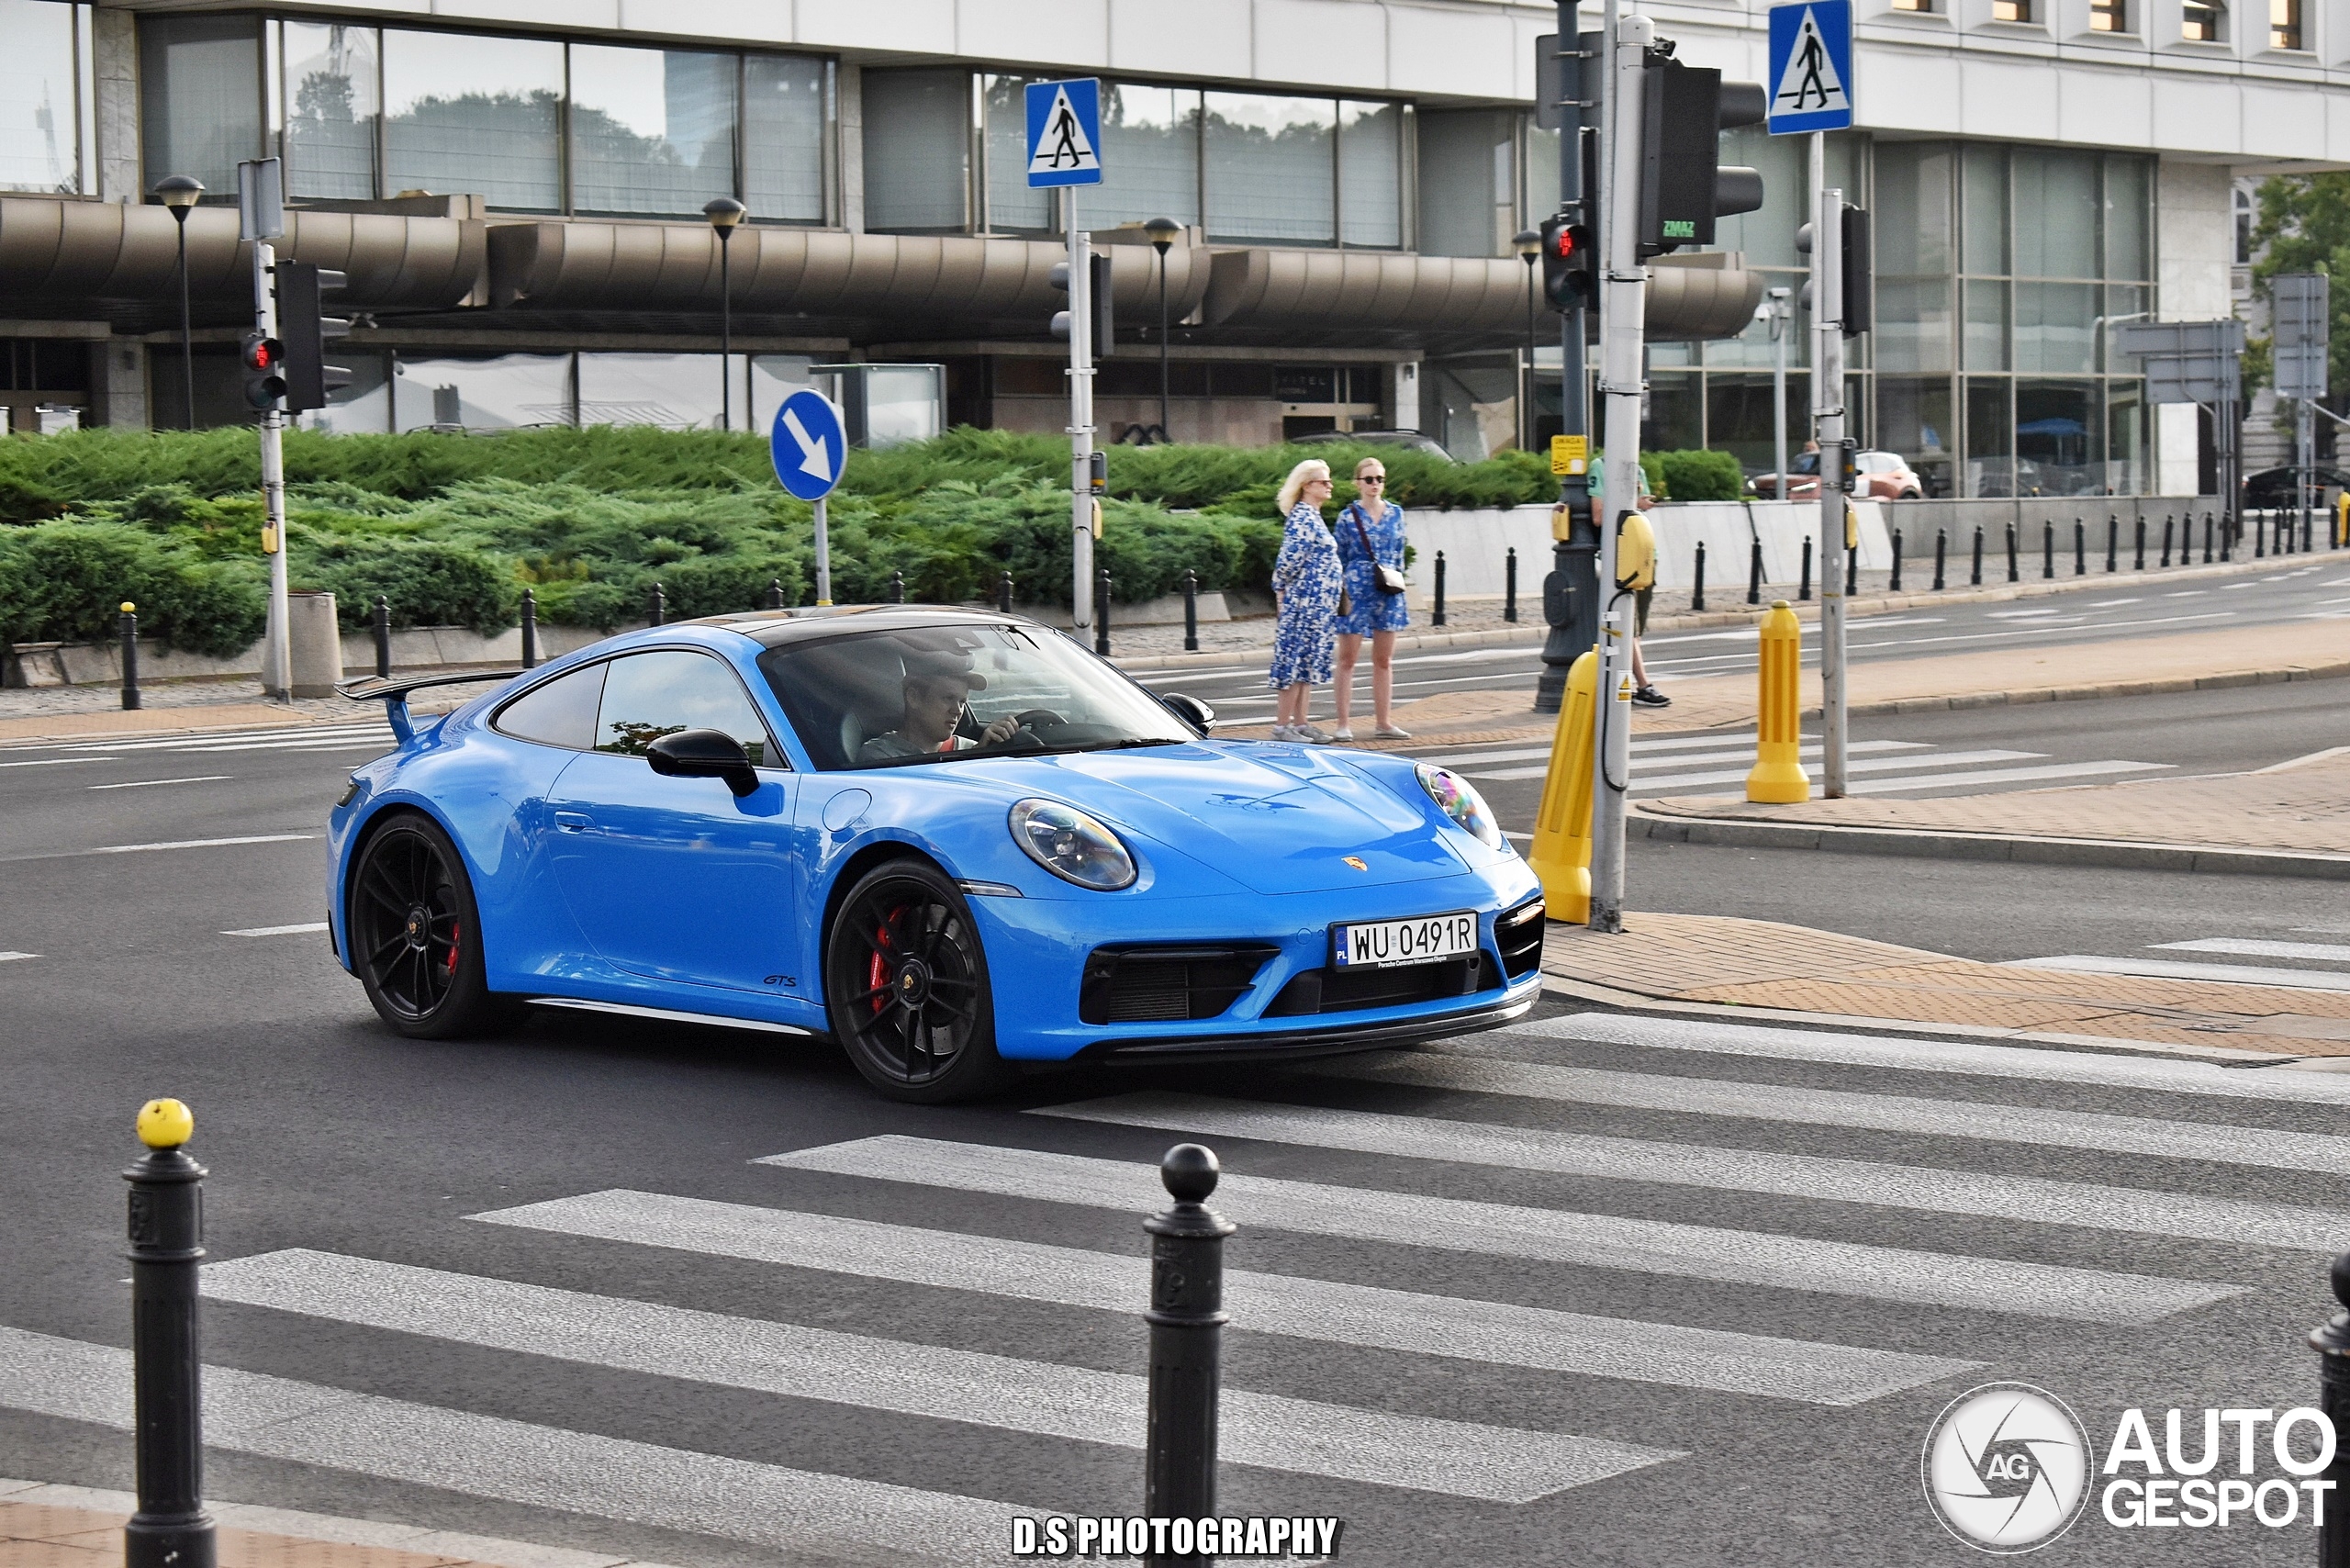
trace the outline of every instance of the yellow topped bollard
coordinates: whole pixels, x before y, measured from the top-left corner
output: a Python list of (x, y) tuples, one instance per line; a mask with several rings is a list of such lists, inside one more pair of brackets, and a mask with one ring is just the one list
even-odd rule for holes
[(137, 1114), (136, 1130), (140, 1142), (151, 1148), (164, 1149), (181, 1147), (190, 1140), (193, 1130), (192, 1112), (177, 1099), (159, 1098), (147, 1103)]
[(1747, 780), (1747, 800), (1759, 803), (1801, 803), (1809, 800), (1809, 780), (1799, 761), (1799, 729), (1800, 624), (1787, 601), (1776, 600), (1761, 623), (1757, 761)]
[(1588, 924), (1591, 888), (1594, 723), (1598, 662), (1595, 651), (1583, 653), (1573, 664), (1567, 678), (1528, 861), (1542, 882), (1547, 917), (1555, 922)]

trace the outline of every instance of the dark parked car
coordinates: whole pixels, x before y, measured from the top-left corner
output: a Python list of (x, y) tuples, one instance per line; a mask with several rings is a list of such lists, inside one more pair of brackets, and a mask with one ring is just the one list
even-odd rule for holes
[(1323, 431), (1293, 437), (1288, 444), (1305, 445), (1359, 443), (1368, 445), (1398, 447), (1452, 462), (1458, 461), (1434, 438), (1419, 431), (1360, 429), (1348, 431)]
[[(2246, 476), (2244, 505), (2254, 509), (2292, 509), (2301, 504), (2295, 497), (2295, 469), (2288, 466), (2269, 469)], [(2315, 466), (2308, 471), (2308, 505), (2320, 508), (2327, 504), (2327, 492), (2350, 489), (2350, 474), (2333, 467)]]

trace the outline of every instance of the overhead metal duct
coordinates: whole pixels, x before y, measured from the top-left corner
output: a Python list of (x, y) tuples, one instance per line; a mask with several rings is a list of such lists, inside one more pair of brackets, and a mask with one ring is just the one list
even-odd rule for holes
[[(33, 298), (156, 300), (176, 296), (175, 221), (162, 206), (32, 197), (0, 197), (0, 292)], [(462, 218), (289, 209), (279, 255), (347, 273), (352, 286), (335, 304), (448, 308), (478, 301), (487, 262), (483, 223)], [(207, 205), (191, 210), (186, 220), (190, 293), (206, 301), (251, 300), (252, 249), (239, 239), (239, 213), (232, 207)]]
[(1746, 269), (1742, 252), (1717, 252), (1656, 257), (1646, 293), (1645, 333), (1651, 341), (1687, 341), (1737, 337), (1748, 328), (1766, 284), (1762, 274)]

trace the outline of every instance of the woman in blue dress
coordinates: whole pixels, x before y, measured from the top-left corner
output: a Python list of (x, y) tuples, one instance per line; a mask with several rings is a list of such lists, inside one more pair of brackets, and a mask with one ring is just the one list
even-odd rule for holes
[(1403, 573), (1406, 541), (1403, 509), (1385, 499), (1386, 473), (1381, 459), (1368, 456), (1359, 463), (1354, 476), (1359, 497), (1342, 511), (1334, 530), (1350, 610), (1336, 621), (1335, 740), (1354, 739), (1348, 720), (1353, 672), (1364, 636), (1371, 636), (1372, 648), (1372, 691), (1377, 739), (1407, 739), (1409, 734), (1392, 721), (1393, 658), (1396, 632), (1409, 624), (1404, 593), (1382, 593), (1376, 580), (1376, 566), (1384, 565)]
[(1334, 487), (1326, 463), (1308, 459), (1295, 465), (1281, 488), (1278, 498), (1285, 518), (1283, 541), (1271, 576), (1279, 621), (1268, 685), (1279, 692), (1273, 739), (1323, 744), (1333, 737), (1308, 721), (1311, 687), (1331, 681), (1334, 624), (1342, 579), (1338, 553), (1319, 510)]

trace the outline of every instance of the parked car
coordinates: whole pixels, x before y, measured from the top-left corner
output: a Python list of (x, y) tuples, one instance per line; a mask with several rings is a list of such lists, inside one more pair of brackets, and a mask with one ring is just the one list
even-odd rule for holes
[[(1899, 454), (1883, 451), (1863, 451), (1855, 454), (1854, 497), (1864, 499), (1919, 499), (1924, 493), (1924, 481)], [(1818, 497), (1818, 454), (1805, 452), (1790, 462), (1788, 499)], [(1776, 498), (1776, 474), (1765, 473), (1753, 479), (1756, 494), (1762, 498)]]
[[(2295, 496), (2295, 468), (2288, 466), (2269, 469), (2247, 476), (2245, 483), (2244, 506), (2255, 509), (2298, 508), (2301, 503)], [(2333, 467), (2316, 466), (2308, 471), (2308, 504), (2316, 508), (2326, 504), (2328, 491), (2350, 490), (2350, 474)]]
[(1356, 443), (1397, 447), (1437, 457), (1448, 462), (1458, 462), (1436, 439), (1419, 431), (1357, 429), (1349, 431), (1322, 431), (1294, 437), (1288, 444), (1307, 445)]
[(967, 1098), (1043, 1063), (1294, 1058), (1494, 1028), (1526, 1014), (1541, 994), (1542, 888), (1473, 787), (1456, 772), (1402, 755), (1215, 737), (1205, 703), (1148, 690), (1054, 629), (1010, 616), (884, 605), (863, 610), (756, 612), (627, 632), (513, 678), (441, 720), (411, 720), (407, 694), (450, 678), (356, 681), (349, 695), (386, 700), (397, 748), (358, 768), (330, 818), (327, 892), (335, 950), (390, 1030), (413, 1038), (472, 1036), (529, 1009), (568, 1009), (832, 1038), (880, 1094), (921, 1103)]

